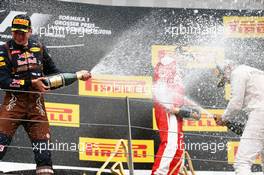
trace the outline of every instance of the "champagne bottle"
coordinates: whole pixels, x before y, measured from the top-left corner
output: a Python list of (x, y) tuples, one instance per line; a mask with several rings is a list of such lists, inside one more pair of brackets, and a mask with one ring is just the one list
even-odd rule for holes
[(185, 119), (199, 120), (201, 118), (201, 114), (199, 110), (188, 106), (182, 106), (179, 110), (178, 115)]
[(46, 86), (48, 86), (51, 90), (59, 88), (65, 86), (67, 86), (73, 83), (77, 80), (81, 78), (81, 75), (79, 75), (76, 73), (62, 73), (60, 74), (59, 74), (47, 77), (46, 78), (43, 82)]
[[(224, 121), (223, 124), (224, 127), (225, 125), (228, 129), (230, 131), (234, 133), (239, 136), (242, 136), (245, 126), (245, 124), (239, 122), (229, 121)], [(214, 117), (215, 121), (217, 121), (222, 120), (220, 115), (218, 115)]]
[(226, 123), (225, 121), (225, 126), (231, 131), (239, 136), (242, 136), (244, 130), (245, 124), (232, 122), (228, 121)]

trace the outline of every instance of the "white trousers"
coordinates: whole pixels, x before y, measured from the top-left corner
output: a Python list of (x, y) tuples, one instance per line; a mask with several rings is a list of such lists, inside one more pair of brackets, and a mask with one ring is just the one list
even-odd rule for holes
[(262, 158), (262, 166), (263, 168), (264, 154), (264, 109), (262, 110), (256, 110), (251, 112), (248, 118), (247, 124), (246, 124), (244, 132), (241, 138), (236, 157), (236, 160), (234, 166), (236, 175), (250, 175), (252, 174), (251, 169), (252, 164), (255, 162), (257, 156), (260, 155)]

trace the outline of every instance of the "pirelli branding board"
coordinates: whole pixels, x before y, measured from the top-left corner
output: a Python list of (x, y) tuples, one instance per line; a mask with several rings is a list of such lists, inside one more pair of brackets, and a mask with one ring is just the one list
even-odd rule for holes
[(199, 68), (197, 69), (206, 68), (204, 69), (216, 67), (215, 66), (215, 62), (219, 62), (224, 59), (224, 49), (219, 47), (215, 47), (195, 46), (191, 46), (183, 47), (175, 45), (176, 46), (168, 45), (153, 45), (152, 48), (152, 65), (154, 66), (158, 63), (161, 58), (165, 56), (169, 56), (177, 60), (181, 57), (188, 61), (186, 65), (186, 68), (190, 69), (195, 68)]
[[(121, 162), (125, 162), (128, 160), (127, 159), (123, 146), (120, 146), (116, 151), (115, 147), (119, 140), (117, 139), (111, 139), (93, 138), (89, 138), (81, 137), (80, 136), (79, 141), (80, 148), (84, 148), (85, 149), (80, 149), (79, 155), (79, 159), (81, 160), (88, 161), (99, 161), (103, 162), (107, 160), (112, 154), (116, 154), (115, 155), (111, 161), (111, 162), (115, 162), (119, 161)], [(132, 146), (133, 162), (137, 162), (138, 163), (142, 162), (146, 163), (150, 163), (154, 162), (154, 141), (152, 140), (132, 140)], [(127, 143), (127, 141), (124, 142)]]
[(79, 81), (79, 95), (93, 96), (114, 97), (120, 97), (141, 98), (152, 98), (152, 77), (144, 76), (128, 76), (98, 75), (94, 75), (93, 78), (85, 82), (81, 81)]
[(245, 17), (237, 16), (227, 16), (223, 17), (223, 19), (224, 24), (225, 34), (228, 37), (236, 37), (240, 38), (249, 37), (264, 37), (264, 17), (252, 16)]
[[(238, 150), (239, 142), (235, 141), (230, 141), (232, 142), (228, 142), (228, 162), (229, 164), (233, 164), (235, 162), (235, 158)], [(261, 160), (260, 156), (257, 156), (256, 160), (255, 160), (254, 164), (261, 164)]]
[(55, 126), (74, 127), (80, 127), (80, 109), (79, 104), (74, 104), (56, 103), (45, 103), (45, 105), (49, 122), (51, 126)]
[[(201, 132), (199, 131), (212, 132), (227, 132), (227, 128), (222, 126), (217, 126), (214, 119), (213, 120), (212, 115), (218, 116), (216, 115), (222, 115), (224, 111), (223, 109), (205, 109), (202, 111), (201, 118), (199, 121), (193, 120), (184, 120), (183, 125), (183, 131), (194, 131)], [(153, 128), (154, 130), (158, 130), (156, 123), (155, 116), (155, 109), (153, 109)]]

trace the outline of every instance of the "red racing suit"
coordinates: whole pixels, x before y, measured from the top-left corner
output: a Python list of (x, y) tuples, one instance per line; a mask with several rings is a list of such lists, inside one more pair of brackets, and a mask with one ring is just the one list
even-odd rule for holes
[[(155, 161), (152, 170), (152, 175), (168, 175), (172, 173), (172, 175), (178, 175), (178, 174), (183, 163), (183, 155), (184, 151), (183, 144), (183, 133), (182, 128), (183, 124), (183, 120), (180, 116), (176, 116), (168, 111), (168, 107), (169, 108), (173, 106), (178, 107), (182, 106), (184, 103), (184, 87), (180, 75), (177, 71), (176, 65), (176, 61), (174, 58), (165, 55), (155, 67), (154, 70), (154, 89), (154, 98), (154, 103), (155, 115), (157, 126), (159, 130), (160, 140), (160, 144), (158, 150), (155, 157)], [(162, 94), (156, 91), (160, 91), (165, 92)]]

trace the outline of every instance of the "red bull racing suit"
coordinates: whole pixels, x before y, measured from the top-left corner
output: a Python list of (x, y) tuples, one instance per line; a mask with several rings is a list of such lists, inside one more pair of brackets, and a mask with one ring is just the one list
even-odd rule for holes
[[(15, 133), (16, 129), (21, 125), (24, 127), (32, 143), (33, 150), (37, 167), (51, 167), (52, 165), (50, 150), (39, 151), (38, 146), (46, 144), (46, 149), (50, 136), (50, 132), (49, 125), (45, 108), (43, 95), (37, 92), (31, 85), (31, 80), (51, 74), (59, 73), (59, 71), (44, 47), (39, 43), (30, 39), (27, 46), (17, 45), (14, 40), (10, 40), (0, 47), (0, 85), (2, 89), (6, 89), (6, 93), (0, 111), (0, 161), (6, 153), (7, 147), (11, 141), (12, 137)], [(45, 169), (46, 173), (52, 173), (52, 169)], [(24, 91), (35, 91), (35, 93), (28, 93)], [(39, 171), (43, 171), (40, 168)]]

